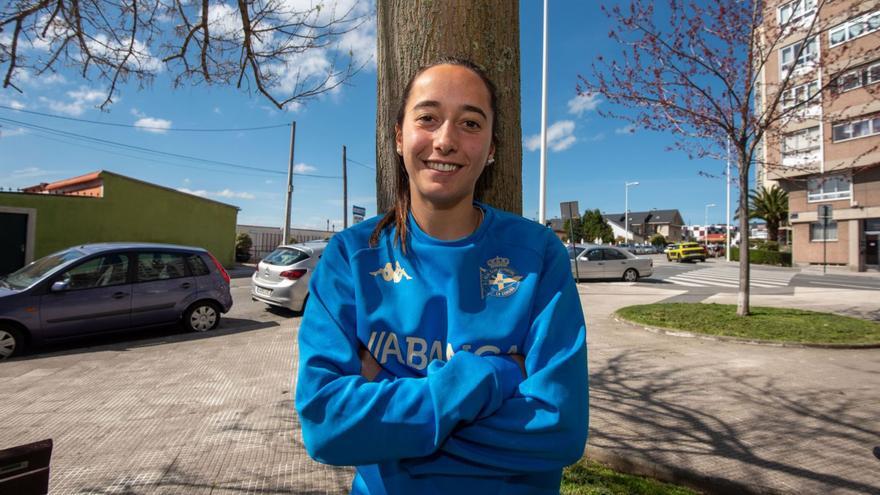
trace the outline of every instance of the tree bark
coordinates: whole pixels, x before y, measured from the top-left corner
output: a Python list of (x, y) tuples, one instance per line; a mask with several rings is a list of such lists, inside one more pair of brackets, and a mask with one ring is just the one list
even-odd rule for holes
[(378, 24), (377, 85), (378, 100), (376, 133), (377, 195), (378, 212), (385, 212), (394, 204), (397, 161), (394, 142), (394, 125), (404, 86), (418, 68), (444, 56), (467, 58), (482, 66), (498, 89), (498, 113), (496, 121), (498, 141), (494, 164), (486, 168), (477, 185), (477, 199), (501, 209), (520, 214), (522, 207), (522, 145), (520, 111), (520, 66), (518, 1), (512, 0), (420, 0), (382, 0), (377, 3)]
[[(737, 316), (748, 316), (750, 312), (750, 288), (749, 231), (748, 199), (749, 170), (748, 163), (742, 163), (742, 158), (739, 165), (739, 218), (740, 240), (739, 252), (740, 256), (739, 267), (739, 285), (737, 303)], [(741, 158), (749, 156), (742, 146), (738, 153)]]

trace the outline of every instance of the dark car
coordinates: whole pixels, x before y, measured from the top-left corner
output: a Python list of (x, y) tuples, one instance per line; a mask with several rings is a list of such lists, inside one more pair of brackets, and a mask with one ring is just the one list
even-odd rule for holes
[(160, 244), (126, 243), (105, 243), (77, 246), (48, 255), (0, 279), (0, 360), (19, 354), (28, 346), (111, 332), (180, 322), (190, 331), (207, 331), (217, 327), (221, 314), (229, 311), (232, 306), (229, 275), (215, 257), (202, 248)]

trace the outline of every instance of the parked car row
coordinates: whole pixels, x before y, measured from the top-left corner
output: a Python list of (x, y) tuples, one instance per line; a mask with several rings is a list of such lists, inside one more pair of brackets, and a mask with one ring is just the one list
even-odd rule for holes
[(127, 243), (101, 243), (74, 247), (48, 255), (0, 279), (0, 360), (20, 354), (30, 345), (67, 340), (87, 336), (179, 322), (188, 330), (201, 332), (217, 328), (222, 313), (230, 311), (233, 302), (230, 290), (230, 277), (218, 260), (205, 249), (163, 244)]
[(635, 255), (641, 255), (660, 254), (664, 251), (660, 247), (649, 244), (621, 244), (616, 247), (626, 250)]

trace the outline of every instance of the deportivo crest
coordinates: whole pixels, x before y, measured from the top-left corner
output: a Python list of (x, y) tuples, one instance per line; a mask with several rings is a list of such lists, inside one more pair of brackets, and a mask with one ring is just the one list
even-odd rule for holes
[(385, 264), (385, 266), (373, 272), (369, 272), (371, 276), (377, 276), (381, 275), (386, 282), (400, 283), (403, 279), (410, 280), (412, 279), (400, 265), (399, 262), (395, 262), (395, 266), (393, 269), (391, 262)]
[(481, 289), (482, 298), (484, 299), (488, 296), (499, 297), (507, 297), (516, 292), (519, 287), (522, 276), (516, 274), (516, 272), (509, 264), (509, 259), (500, 257), (496, 257), (487, 261), (488, 268), (480, 267)]

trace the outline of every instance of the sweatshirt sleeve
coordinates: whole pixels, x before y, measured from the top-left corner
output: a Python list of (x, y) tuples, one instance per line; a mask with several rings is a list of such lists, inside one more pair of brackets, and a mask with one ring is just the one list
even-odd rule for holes
[(419, 459), (408, 459), (403, 463), (411, 475), (433, 474), (508, 475), (517, 473), (547, 471), (561, 468), (578, 460), (582, 455), (586, 443), (588, 427), (588, 381), (585, 322), (579, 296), (570, 269), (569, 257), (563, 245), (554, 237), (549, 239), (542, 272), (532, 312), (532, 320), (523, 351), (528, 377), (519, 385), (517, 394), (505, 401), (500, 408), (489, 416), (458, 427), (434, 455)]
[(491, 361), (467, 352), (456, 353), (448, 362), (438, 361), (430, 363), (425, 378), (402, 378), (369, 382), (360, 375), (361, 365), (357, 352), (361, 344), (356, 335), (356, 303), (353, 277), (344, 243), (337, 234), (329, 243), (310, 282), (310, 299), (299, 330), (298, 341), (299, 364), (295, 402), (300, 418), (305, 446), (310, 456), (319, 461), (335, 465), (361, 465), (413, 457), (422, 457), (435, 452), (457, 425), (491, 415), (514, 390), (518, 382), (511, 382), (509, 365)]

